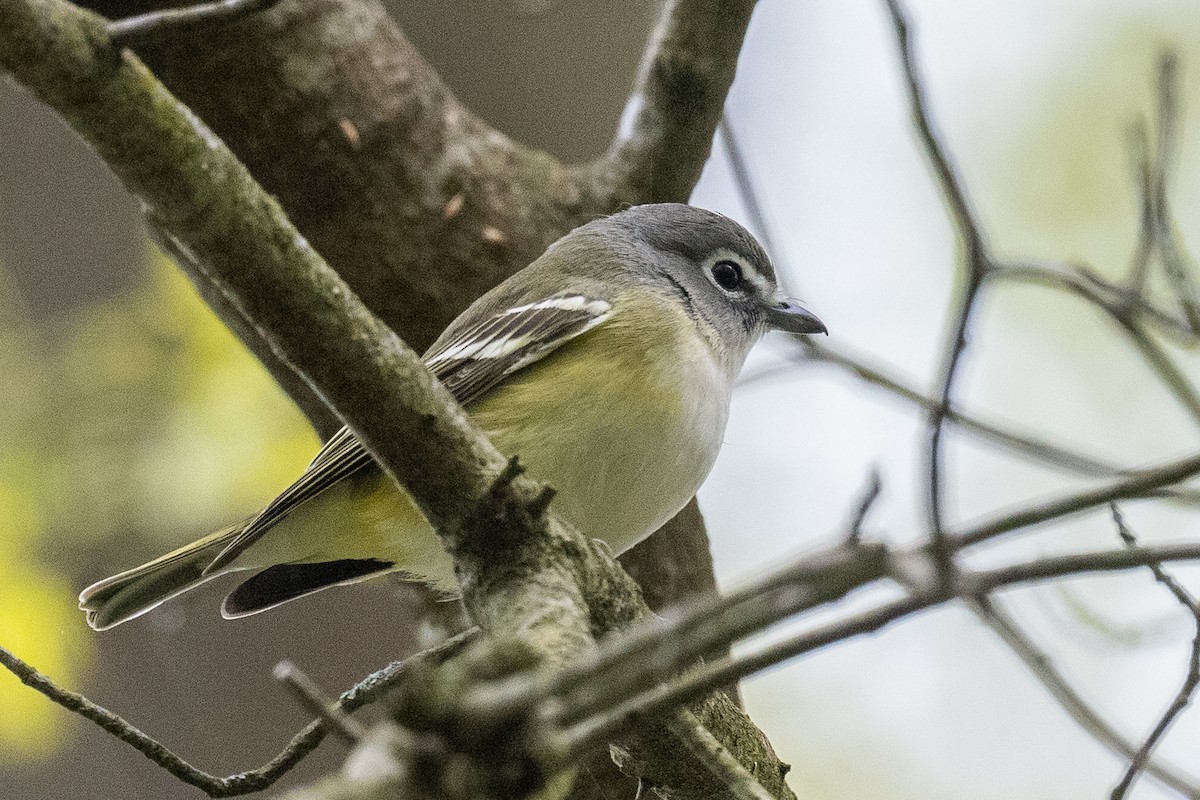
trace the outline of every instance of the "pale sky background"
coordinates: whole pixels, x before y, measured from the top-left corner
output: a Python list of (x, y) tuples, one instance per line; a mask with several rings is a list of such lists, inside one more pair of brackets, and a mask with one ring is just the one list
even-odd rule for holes
[[(833, 337), (882, 358), (925, 387), (932, 384), (957, 271), (954, 237), (923, 158), (914, 145), (894, 47), (881, 3), (764, 1), (755, 15), (728, 109), (754, 167), (782, 251), (775, 256), (791, 287), (826, 321)], [(1192, 2), (952, 2), (909, 2), (932, 109), (1000, 256), (1086, 260), (1108, 276), (1122, 274), (1137, 225), (1125, 127), (1149, 108), (1156, 53), (1166, 43), (1180, 47), (1183, 71), (1184, 135), (1172, 198), (1184, 239), (1195, 243), (1200, 122), (1192, 112), (1200, 83), (1200, 6)], [(805, 657), (745, 684), (748, 707), (795, 768), (791, 782), (801, 797), (1105, 798), (1125, 767), (1077, 727), (997, 639), (961, 608), (946, 608), (891, 627), (880, 634)], [(748, 386), (738, 393), (722, 456), (701, 494), (721, 580), (728, 586), (799, 551), (826, 543), (842, 528), (873, 462), (882, 468), (886, 488), (866, 528), (897, 541), (924, 535), (920, 417), (832, 368), (808, 366), (786, 379)], [(969, 407), (1130, 466), (1168, 460), (1195, 449), (1198, 434), (1100, 316), (1062, 295), (1010, 285), (986, 298), (957, 395)], [(1182, 682), (1193, 628), (1188, 617), (1145, 572), (1009, 592), (1003, 600), (1087, 696), (1127, 735), (1140, 739)], [(1086, 484), (1071, 476), (991, 453), (957, 438), (949, 449), (948, 514), (954, 522)], [(990, 560), (1117, 545), (1112, 522), (1099, 512), (1027, 534), (987, 555)], [(1145, 542), (1197, 536), (1196, 513), (1130, 502), (1125, 515)], [(1159, 752), (1200, 773), (1200, 717), (1192, 712), (1178, 722)], [(720, 155), (711, 164), (693, 201), (744, 218)], [(1147, 799), (1172, 796), (1144, 778), (1131, 796)], [(749, 370), (777, 358), (761, 346)], [(1197, 569), (1173, 569), (1200, 591)]]

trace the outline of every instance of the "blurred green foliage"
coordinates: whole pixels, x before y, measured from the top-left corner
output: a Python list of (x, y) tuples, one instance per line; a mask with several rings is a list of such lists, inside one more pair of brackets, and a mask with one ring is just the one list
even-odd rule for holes
[[(181, 273), (160, 253), (148, 257), (144, 279), (126, 293), (47, 321), (30, 317), (13, 283), (0, 269), (0, 444), (0, 643), (67, 687), (77, 685), (87, 670), (92, 639), (74, 599), (84, 584), (160, 553), (253, 510), (294, 478), (314, 452), (318, 442), (302, 416), (249, 353), (206, 308)], [(66, 716), (5, 672), (0, 675), (0, 760), (24, 759), (53, 752)]]
[(1200, 21), (1193, 9), (1178, 5), (1173, 11), (1165, 6), (1158, 14), (1136, 13), (1114, 14), (1096, 27), (1093, 40), (1068, 53), (1044, 79), (1028, 106), (1016, 109), (1018, 118), (1009, 137), (1001, 134), (993, 144), (989, 179), (985, 183), (989, 230), (1006, 251), (1082, 261), (1112, 280), (1125, 277), (1140, 222), (1140, 190), (1136, 159), (1135, 128), (1144, 127), (1156, 149), (1158, 130), (1158, 71), (1160, 54), (1168, 50), (1178, 54), (1176, 141), (1169, 171), (1170, 201), (1175, 214), (1186, 220), (1198, 209), (1194, 193), (1188, 190), (1200, 179), (1200, 124), (1190, 100), (1200, 94), (1200, 72), (1186, 44), (1200, 38)]

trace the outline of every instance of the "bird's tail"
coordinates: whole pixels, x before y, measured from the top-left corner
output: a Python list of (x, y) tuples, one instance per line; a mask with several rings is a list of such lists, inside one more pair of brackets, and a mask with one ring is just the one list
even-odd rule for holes
[(86, 588), (80, 595), (79, 605), (86, 613), (87, 622), (94, 630), (104, 630), (141, 615), (167, 600), (193, 588), (224, 571), (204, 574), (204, 570), (246, 523), (242, 522), (209, 535), (147, 563), (105, 579)]

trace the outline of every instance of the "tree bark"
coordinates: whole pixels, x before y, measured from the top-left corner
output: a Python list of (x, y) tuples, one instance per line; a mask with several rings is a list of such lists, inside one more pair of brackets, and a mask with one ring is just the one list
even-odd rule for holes
[[(536, 257), (551, 242), (579, 224), (630, 202), (684, 199), (701, 172), (753, 2), (740, 2), (731, 20), (716, 12), (725, 5), (683, 1), (670, 6), (647, 58), (641, 79), (637, 125), (600, 160), (575, 168), (509, 140), (462, 107), (374, 0), (285, 2), (273, 10), (225, 27), (139, 47), (138, 53), (175, 94), (222, 137), (259, 182), (278, 199), (299, 230), (374, 314), (411, 344), (421, 349), (471, 300)], [(714, 585), (703, 522), (693, 502), (671, 526), (673, 534), (626, 556), (633, 570), (671, 578), (652, 588), (656, 608)], [(262, 360), (326, 435), (335, 424), (279, 356), (278, 327), (269, 343), (257, 323), (272, 309), (244, 306), (252, 291), (237, 290), (242, 305), (197, 279), (204, 297)], [(100, 2), (98, 10), (111, 16), (126, 16), (133, 8)], [(339, 411), (354, 392), (348, 383), (337, 390)], [(186, 261), (188, 252), (170, 240), (167, 248)], [(700, 59), (690, 57), (713, 44), (721, 45)], [(155, 208), (147, 212), (153, 227), (160, 220)]]

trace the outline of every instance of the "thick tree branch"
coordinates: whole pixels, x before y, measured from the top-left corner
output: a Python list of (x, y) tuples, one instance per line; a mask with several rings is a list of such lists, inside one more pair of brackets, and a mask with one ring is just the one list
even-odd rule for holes
[[(690, 175), (692, 180), (672, 179), (669, 193), (648, 194), (650, 187), (632, 188), (604, 177), (609, 158), (578, 168), (565, 168), (550, 156), (516, 144), (463, 107), (376, 0), (286, 0), (270, 12), (185, 40), (167, 37), (141, 43), (137, 49), (158, 77), (222, 137), (270, 193), (277, 197), (297, 227), (375, 314), (417, 349), (425, 347), (473, 299), (538, 256), (549, 243), (583, 222), (628, 204), (658, 199), (685, 201), (707, 158), (707, 145), (644, 149), (639, 172)], [(653, 609), (715, 587), (703, 521), (693, 501), (669, 527), (622, 557), (624, 565), (655, 580), (647, 598)], [(737, 52), (722, 31), (721, 13), (690, 1), (665, 10), (662, 27), (697, 31), (684, 17), (693, 13), (713, 27), (711, 34), (652, 41), (646, 61), (663, 45), (676, 46), (675, 57), (712, 63), (731, 76)], [(307, 390), (224, 298), (200, 283), (206, 298), (327, 436), (331, 423)], [(682, 116), (690, 109), (720, 111), (724, 92), (695, 105), (684, 104), (661, 118), (689, 138), (703, 135), (704, 125), (692, 125)], [(88, 0), (108, 16), (124, 16), (147, 0)], [(672, 136), (654, 131), (649, 116), (640, 135), (655, 142)]]
[[(171, 91), (215, 131), (271, 195), (277, 196), (295, 225), (376, 315), (416, 349), (423, 349), (472, 300), (540, 255), (547, 245), (581, 223), (614, 208), (582, 193), (573, 172), (546, 154), (520, 146), (478, 118), (455, 98), (377, 0), (285, 0), (268, 12), (208, 31), (203, 37), (164, 37), (138, 45), (137, 53)], [(90, 0), (107, 17), (123, 17), (135, 3), (130, 0)]]
[[(355, 431), (382, 466), (410, 492), (456, 559), (464, 598), (475, 619), (490, 633), (524, 639), (552, 665), (589, 649), (594, 632), (624, 628), (649, 614), (634, 585), (604, 551), (544, 511), (543, 486), (523, 475), (475, 430), (464, 413), (425, 369), (416, 354), (362, 304), (345, 283), (322, 260), (219, 140), (175, 101), (133, 56), (118, 54), (106, 38), (103, 21), (61, 2), (0, 1), (0, 50), (3, 66), (62, 114), (102, 155), (125, 185), (151, 207), (154, 220), (259, 331), (283, 361), (295, 367)], [(771, 773), (762, 745), (742, 740), (727, 743), (747, 761)], [(660, 775), (668, 785), (688, 775), (674, 759), (661, 766)], [(776, 769), (773, 792), (787, 792)]]
[[(25, 3), (7, 0), (0, 7), (0, 34), (5, 67), (62, 115), (89, 140), (130, 191), (147, 203), (158, 221), (263, 334), (280, 356), (298, 370), (356, 430), (378, 460), (407, 486), (429, 518), (442, 530), (459, 529), (505, 468), (507, 460), (481, 439), (409, 348), (365, 308), (212, 133), (187, 114), (135, 58), (118, 55), (106, 41), (103, 22), (58, 2)], [(520, 477), (509, 486), (526, 494), (539, 491)], [(396, 443), (410, 439), (414, 448), (405, 455)]]
[(709, 731), (692, 712), (683, 711), (670, 718), (668, 728), (692, 753), (699, 763), (703, 764), (719, 778), (723, 784), (729, 787), (735, 800), (775, 800), (774, 796), (765, 789), (755, 778)]
[[(887, 0), (902, 50), (916, 125), (967, 249), (967, 277), (935, 399), (919, 398), (928, 409), (931, 545), (897, 554), (850, 542), (852, 561), (837, 590), (815, 591), (812, 582), (835, 574), (826, 564), (799, 589), (795, 582), (706, 607), (712, 615), (691, 617), (664, 650), (592, 652), (593, 636), (650, 619), (636, 589), (607, 556), (544, 511), (541, 487), (488, 445), (386, 324), (409, 330), (422, 345), (471, 297), (523, 264), (573, 224), (623, 202), (685, 198), (704, 162), (753, 2), (707, 4), (684, 0), (669, 5), (644, 66), (630, 132), (618, 138), (608, 156), (575, 170), (512, 143), (463, 110), (372, 3), (295, 3), (215, 38), (228, 53), (251, 56), (276, 77), (305, 46), (387, 54), (386, 81), (355, 80), (348, 99), (330, 90), (340, 82), (317, 62), (312, 89), (335, 119), (316, 120), (277, 97), (261, 96), (247, 108), (268, 119), (295, 118), (341, 193), (331, 199), (328, 185), (295, 180), (264, 141), (245, 136), (218, 114), (307, 226), (327, 244), (342, 277), (330, 270), (208, 130), (195, 124), (132, 58), (117, 56), (100, 23), (47, 0), (30, 5), (0, 0), (0, 60), (83, 131), (131, 189), (149, 202), (151, 218), (200, 285), (219, 288), (215, 304), (248, 341), (267, 342), (279, 376), (293, 365), (308, 379), (309, 406), (327, 402), (354, 427), (381, 463), (413, 493), (457, 559), (467, 606), (488, 631), (530, 642), (549, 665), (573, 664), (560, 675), (518, 685), (524, 699), (533, 691), (551, 694), (580, 747), (630, 733), (623, 758), (640, 772), (696, 796), (716, 796), (733, 781), (758, 798), (756, 779), (782, 793), (782, 765), (724, 698), (701, 699), (717, 684), (956, 598), (980, 598), (1009, 584), (1200, 555), (1195, 545), (1063, 557), (983, 572), (960, 572), (953, 551), (1012, 530), (1123, 498), (1161, 491), (1200, 471), (1196, 458), (1123, 476), (1109, 485), (953, 532), (940, 510), (940, 438), (946, 421), (959, 416), (950, 401), (975, 299), (995, 265), (928, 114), (903, 14), (895, 0)], [(661, 684), (663, 674), (688, 665), (691, 659), (889, 574), (904, 583), (910, 595), (776, 645), (699, 667), (675, 683)], [(637, 726), (646, 714), (665, 713), (690, 700), (704, 724), (734, 738), (742, 764), (754, 762), (754, 774), (729, 762), (721, 780), (707, 787), (660, 742), (662, 726)], [(1198, 415), (1195, 394), (1134, 319), (1142, 305), (1127, 305), (1116, 315), (1171, 388)], [(449, 251), (453, 270), (468, 264), (465, 289), (440, 294), (426, 275), (429, 251)], [(386, 221), (409, 247), (399, 256), (380, 250), (363, 266), (349, 241), (396, 244), (381, 228)], [(156, 38), (146, 49), (183, 73), (183, 47)], [(382, 186), (359, 173), (372, 159), (391, 166)], [(417, 319), (400, 311), (415, 298), (429, 301)], [(700, 748), (703, 726), (685, 728), (684, 742)], [(1185, 289), (1185, 262), (1176, 256), (1171, 277)], [(678, 731), (691, 712), (675, 712), (666, 725)], [(247, 33), (273, 46), (246, 49)], [(647, 644), (647, 636), (633, 636), (626, 648)], [(1195, 316), (1179, 288), (1188, 324)], [(1039, 449), (1010, 435), (1009, 444)], [(1162, 181), (1146, 184), (1161, 198)], [(651, 644), (666, 636), (650, 627)]]
[[(630, 203), (687, 199), (707, 157), (710, 127), (686, 119), (693, 111), (704, 120), (722, 108), (727, 78), (720, 92), (689, 98), (658, 118), (665, 129), (656, 132), (650, 111), (640, 128), (639, 139), (668, 145), (643, 148), (637, 164), (625, 164), (639, 174), (672, 174), (669, 190), (604, 177), (612, 162), (607, 156), (580, 168), (566, 168), (547, 155), (516, 144), (464, 108), (406, 38), (378, 0), (287, 0), (271, 11), (185, 40), (167, 37), (141, 43), (137, 49), (158, 77), (219, 134), (271, 194), (277, 197), (297, 227), (375, 314), (419, 350), (426, 345), (473, 299), (538, 256), (548, 244), (581, 223)], [(715, 589), (703, 521), (693, 502), (670, 526), (667, 537), (653, 536), (622, 559), (633, 571), (656, 577), (647, 601), (656, 609), (696, 592)], [(741, 41), (724, 29), (728, 22), (719, 3), (684, 2), (665, 9), (660, 29), (680, 32), (651, 42), (645, 59), (707, 63), (730, 79)], [(207, 299), (327, 436), (331, 422), (307, 390), (223, 297), (199, 284)], [(108, 16), (125, 16), (148, 0), (88, 0)], [(695, 143), (677, 148), (681, 137)]]
[(118, 20), (109, 24), (108, 31), (111, 40), (117, 46), (135, 46), (139, 43), (229, 22), (266, 10), (276, 4), (280, 0), (219, 0), (212, 2), (181, 8), (167, 9)]
[(222, 320), (269, 372), (280, 387), (300, 409), (323, 441), (328, 440), (342, 427), (342, 421), (314, 388), (286, 363), (282, 361), (262, 334), (234, 305), (218, 284), (209, 278), (193, 254), (174, 240), (170, 234), (151, 225), (149, 230), (152, 240), (181, 267), (201, 298)]
[(739, 52), (757, 0), (669, 0), (648, 49), (625, 113), (629, 128), (618, 133), (607, 155), (587, 167), (584, 174), (593, 184), (595, 193), (621, 203), (672, 201), (689, 196), (711, 151), (713, 136), (720, 121), (726, 96), (733, 80)]

